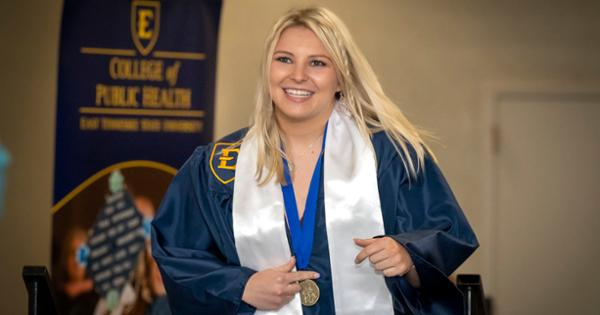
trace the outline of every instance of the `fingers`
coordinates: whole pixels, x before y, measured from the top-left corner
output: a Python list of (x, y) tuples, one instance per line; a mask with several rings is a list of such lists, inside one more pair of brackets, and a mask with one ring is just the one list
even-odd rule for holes
[(370, 262), (374, 264), (380, 263), (381, 262), (389, 258), (390, 257), (390, 253), (388, 251), (382, 250), (370, 256), (369, 257)]
[(412, 265), (412, 260), (410, 256), (403, 246), (398, 243), (394, 240), (388, 237), (382, 237), (384, 238), (366, 239), (354, 239), (355, 243), (363, 248), (355, 258), (355, 263), (362, 263), (367, 257), (373, 265), (373, 268), (383, 273), (385, 277), (401, 276), (405, 275), (410, 269)]
[(297, 272), (291, 272), (286, 275), (286, 279), (284, 280), (289, 283), (302, 281), (308, 279), (317, 279), (319, 278), (319, 274), (315, 272), (311, 271), (299, 271)]
[[(385, 248), (380, 240), (382, 239), (362, 240), (357, 239), (356, 238), (355, 243), (360, 246), (365, 246), (359, 253), (356, 257), (355, 259), (355, 263), (357, 264), (361, 263), (364, 259), (372, 255), (381, 251)], [(368, 246), (366, 242), (362, 242), (364, 241), (368, 241)], [(360, 245), (359, 242), (363, 244), (366, 244), (364, 245)]]
[(399, 265), (399, 261), (400, 259), (395, 258), (397, 257), (391, 257), (387, 259), (386, 259), (374, 264), (374, 268), (379, 271), (384, 271), (387, 269), (398, 266)]
[(291, 257), (291, 259), (287, 262), (286, 263), (281, 265), (274, 268), (273, 269), (278, 271), (285, 272), (291, 272), (295, 266), (296, 262), (296, 261), (295, 257)]
[(276, 310), (288, 303), (300, 292), (302, 286), (297, 282), (307, 279), (315, 279), (319, 277), (319, 274), (313, 271), (305, 271), (293, 272), (297, 260), (293, 256), (288, 262), (274, 268), (261, 271), (254, 274), (249, 278), (242, 296), (242, 300), (258, 309), (269, 310)]
[(412, 262), (403, 257), (399, 255), (394, 255), (377, 263), (373, 266), (377, 271), (381, 271), (384, 275), (388, 277), (397, 276), (403, 276), (410, 271), (410, 269), (412, 266)]
[(273, 295), (279, 297), (283, 297), (292, 296), (301, 291), (301, 286), (296, 282), (291, 282), (293, 283), (281, 284), (275, 284), (273, 287)]
[(283, 294), (285, 295), (293, 297), (293, 296), (301, 291), (301, 286), (297, 283), (291, 283), (284, 289)]
[(357, 239), (355, 238), (354, 240), (355, 244), (360, 245), (358, 246), (364, 247), (369, 245), (377, 241), (378, 240), (377, 238), (363, 239)]
[(278, 277), (277, 278), (277, 283), (273, 285), (273, 293), (274, 293), (271, 297), (274, 306), (275, 305), (274, 309), (278, 309), (293, 299), (295, 295), (301, 291), (301, 285), (297, 282), (307, 279), (314, 279), (318, 278), (318, 273), (314, 272), (306, 271), (302, 271), (298, 272), (291, 272)]

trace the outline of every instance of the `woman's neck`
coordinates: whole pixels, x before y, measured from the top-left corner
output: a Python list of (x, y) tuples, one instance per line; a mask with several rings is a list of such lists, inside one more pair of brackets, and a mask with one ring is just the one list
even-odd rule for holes
[(279, 126), (284, 142), (289, 146), (305, 146), (310, 145), (318, 139), (323, 135), (325, 126), (327, 121), (321, 122), (290, 122), (280, 123)]

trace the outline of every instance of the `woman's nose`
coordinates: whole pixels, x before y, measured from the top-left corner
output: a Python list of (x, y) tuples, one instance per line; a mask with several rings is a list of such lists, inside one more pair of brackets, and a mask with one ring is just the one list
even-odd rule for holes
[(294, 70), (292, 74), (292, 78), (294, 81), (301, 82), (307, 80), (307, 75), (306, 71), (305, 66), (300, 63), (298, 63), (294, 66)]

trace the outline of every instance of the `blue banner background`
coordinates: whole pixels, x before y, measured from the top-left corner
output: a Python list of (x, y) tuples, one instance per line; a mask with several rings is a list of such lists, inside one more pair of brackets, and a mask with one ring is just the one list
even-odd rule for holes
[[(56, 150), (53, 203), (55, 205), (75, 188), (91, 176), (103, 169), (120, 162), (134, 160), (149, 160), (179, 168), (195, 147), (213, 140), (213, 129), (216, 52), (221, 1), (204, 0), (149, 1), (160, 5), (158, 39), (151, 52), (146, 57), (136, 48), (131, 29), (133, 1), (114, 0), (96, 1), (66, 0), (64, 5), (61, 34), (56, 129)], [(133, 62), (145, 60), (163, 63), (163, 74), (176, 63), (180, 63), (176, 84), (172, 85), (165, 79), (161, 81), (141, 80), (125, 80), (111, 77), (109, 69), (112, 58)], [(155, 131), (123, 131), (104, 128), (102, 122), (106, 119), (117, 120), (122, 119), (133, 120), (150, 119), (163, 121), (169, 119), (201, 122), (201, 129), (189, 132)], [(184, 89), (191, 94), (191, 105), (187, 108), (168, 108), (164, 106), (144, 108), (141, 92), (145, 85), (165, 89), (173, 88)], [(97, 84), (107, 86), (138, 87), (137, 107), (109, 106), (97, 101)], [(122, 109), (144, 110), (148, 109), (161, 110), (166, 113), (147, 115), (143, 112), (119, 114)], [(203, 111), (203, 117), (187, 118), (172, 114), (176, 111), (184, 113)], [(82, 118), (94, 120), (100, 124), (94, 128), (82, 129)], [(82, 113), (82, 108), (108, 110), (99, 114)], [(157, 57), (157, 52), (177, 52), (185, 54), (166, 56)], [(201, 54), (206, 56), (202, 59), (196, 58)]]

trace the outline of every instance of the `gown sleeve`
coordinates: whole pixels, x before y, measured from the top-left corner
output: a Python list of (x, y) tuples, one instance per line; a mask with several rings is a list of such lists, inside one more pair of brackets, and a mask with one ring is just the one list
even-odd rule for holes
[(152, 253), (159, 267), (167, 291), (170, 307), (174, 314), (254, 314), (254, 308), (242, 301), (241, 297), (248, 279), (256, 271), (241, 266), (227, 226), (227, 212), (222, 199), (211, 197), (215, 193), (209, 191), (206, 167), (207, 161), (207, 147), (200, 147), (182, 167), (172, 181), (152, 224)]
[(448, 278), (474, 251), (479, 246), (475, 235), (436, 163), (430, 156), (426, 156), (423, 168), (416, 178), (408, 178), (401, 160), (396, 152), (389, 152), (391, 143), (384, 150), (378, 161), (380, 168), (378, 174), (386, 234), (404, 246), (410, 254), (420, 278), (421, 285), (420, 289), (415, 289), (402, 277), (385, 278), (395, 298), (395, 303), (403, 304), (414, 314), (463, 314), (464, 304), (462, 294)]

